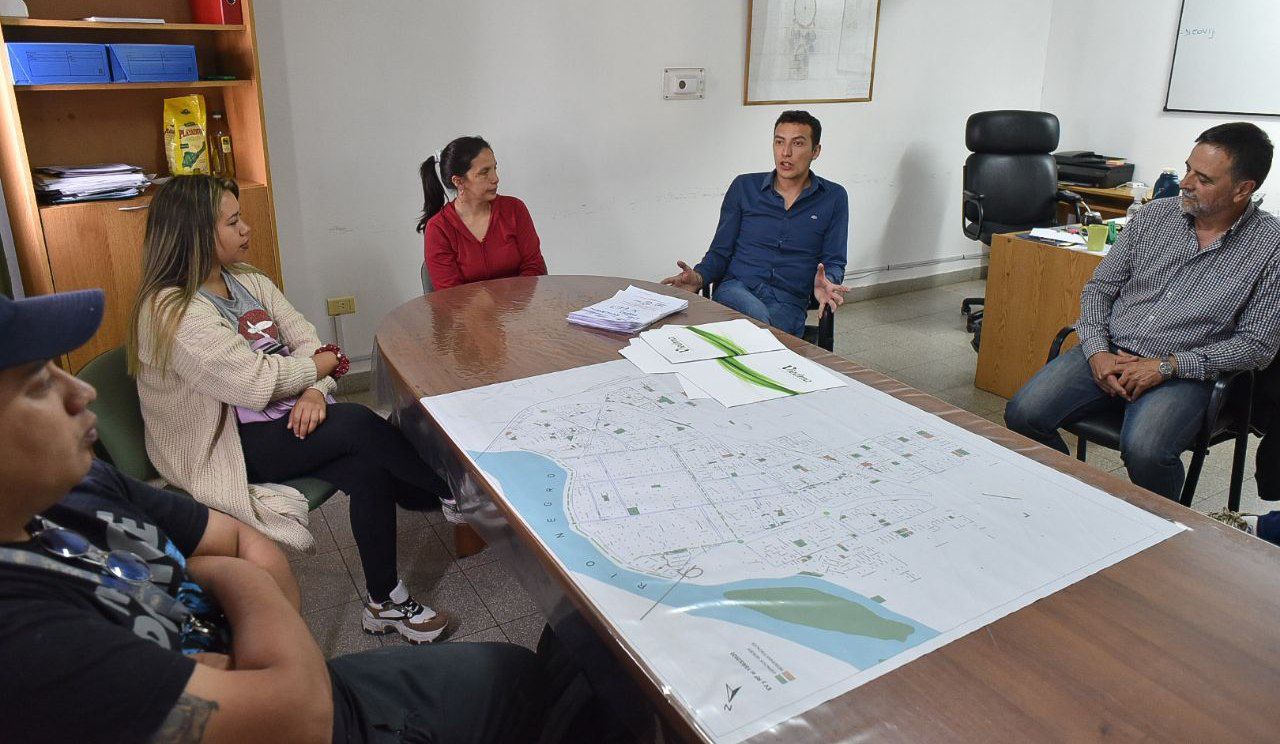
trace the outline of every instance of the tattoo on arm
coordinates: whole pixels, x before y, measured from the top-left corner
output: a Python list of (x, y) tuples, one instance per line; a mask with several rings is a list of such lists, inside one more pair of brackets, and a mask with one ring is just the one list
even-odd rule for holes
[(205, 729), (211, 716), (219, 707), (216, 702), (198, 697), (184, 691), (178, 699), (169, 713), (151, 739), (154, 744), (196, 744), (202, 740)]

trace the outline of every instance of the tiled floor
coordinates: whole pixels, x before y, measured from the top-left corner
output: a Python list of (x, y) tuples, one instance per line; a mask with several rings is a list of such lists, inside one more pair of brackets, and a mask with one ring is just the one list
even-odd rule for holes
[[(976, 281), (849, 304), (837, 314), (834, 352), (1001, 424), (1004, 399), (972, 387), (977, 358), (959, 310), (963, 297), (983, 296), (984, 282)], [(534, 648), (543, 624), (536, 607), (508, 570), (487, 551), (460, 561), (452, 560), (451, 530), (438, 512), (418, 513), (401, 511), (398, 544), (402, 575), (418, 599), (455, 616), (449, 640), (507, 640)], [(349, 527), (346, 496), (339, 494), (311, 516), (318, 547), (317, 555), (296, 557), (293, 564), (302, 588), (304, 615), (325, 653), (331, 655), (403, 642), (396, 636), (372, 637), (361, 633), (359, 622), (364, 579)], [(1193, 508), (1207, 512), (1225, 506), (1230, 468), (1231, 444), (1220, 445), (1209, 452)], [(1255, 438), (1251, 443), (1241, 508), (1261, 513), (1271, 509), (1258, 498), (1253, 476)], [(1108, 471), (1124, 470), (1118, 453), (1094, 446), (1088, 450), (1088, 463)], [(345, 398), (370, 403), (368, 392)]]

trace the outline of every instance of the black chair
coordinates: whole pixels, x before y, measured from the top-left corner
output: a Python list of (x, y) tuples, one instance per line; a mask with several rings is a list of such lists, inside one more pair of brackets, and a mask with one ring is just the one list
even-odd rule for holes
[[(1227, 507), (1233, 511), (1239, 511), (1247, 444), (1252, 419), (1254, 376), (1253, 371), (1234, 371), (1222, 374), (1215, 382), (1201, 427), (1190, 448), (1193, 454), (1179, 502), (1188, 508), (1192, 502), (1208, 447), (1230, 440), (1235, 441)], [(1120, 450), (1120, 436), (1124, 412), (1112, 409), (1092, 414), (1063, 428), (1078, 437), (1077, 459), (1085, 461), (1087, 443), (1091, 442), (1115, 450)], [(1053, 340), (1046, 364), (1057, 358), (1066, 339), (1076, 330), (1069, 326), (1062, 329)]]
[[(1083, 223), (1082, 198), (1073, 192), (1059, 190), (1057, 166), (1052, 154), (1059, 144), (1059, 120), (1054, 114), (1034, 111), (1000, 110), (975, 113), (967, 119), (965, 135), (966, 146), (972, 153), (966, 160), (963, 177), (962, 229), (966, 237), (990, 246), (992, 235), (1056, 225), (1058, 202), (1072, 204), (1078, 221)], [(967, 331), (977, 333), (984, 312), (973, 307), (985, 305), (984, 296), (963, 299), (961, 310), (967, 320)]]
[[(834, 313), (827, 307), (823, 307), (817, 325), (810, 325), (806, 324), (802, 338), (806, 341), (833, 353), (834, 341)], [(700, 292), (702, 296), (711, 299), (714, 283), (705, 283)], [(814, 310), (819, 308), (817, 297), (811, 294), (807, 309)]]

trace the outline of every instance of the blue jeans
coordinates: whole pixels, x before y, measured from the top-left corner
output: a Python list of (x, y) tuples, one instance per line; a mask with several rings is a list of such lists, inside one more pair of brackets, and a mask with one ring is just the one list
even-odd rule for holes
[(1005, 409), (1005, 424), (1012, 430), (1065, 453), (1070, 453), (1058, 430), (1093, 413), (1114, 407), (1123, 410), (1124, 418), (1121, 433), (1121, 455), (1131, 480), (1136, 484), (1173, 500), (1179, 498), (1185, 475), (1180, 455), (1191, 444), (1201, 424), (1212, 388), (1211, 383), (1173, 378), (1153, 387), (1131, 404), (1120, 397), (1110, 397), (1095, 384), (1089, 364), (1079, 347), (1074, 347), (1045, 366), (1015, 394)]
[(755, 319), (798, 337), (803, 337), (805, 322), (807, 318), (807, 303), (802, 303), (787, 295), (779, 293), (767, 285), (762, 285), (753, 292), (740, 280), (730, 279), (716, 284), (711, 299), (719, 303)]

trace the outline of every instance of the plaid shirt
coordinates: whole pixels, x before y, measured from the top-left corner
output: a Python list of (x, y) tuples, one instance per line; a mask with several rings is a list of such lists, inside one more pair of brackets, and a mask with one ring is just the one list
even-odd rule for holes
[(1179, 196), (1151, 201), (1134, 216), (1082, 292), (1077, 331), (1085, 356), (1119, 348), (1150, 358), (1176, 357), (1178, 377), (1201, 380), (1214, 379), (1223, 371), (1264, 368), (1276, 354), (1280, 341), (1280, 220), (1250, 204), (1232, 226), (1215, 242), (1201, 250), (1195, 231), (1194, 217), (1182, 210)]

